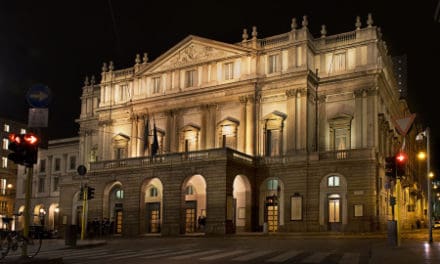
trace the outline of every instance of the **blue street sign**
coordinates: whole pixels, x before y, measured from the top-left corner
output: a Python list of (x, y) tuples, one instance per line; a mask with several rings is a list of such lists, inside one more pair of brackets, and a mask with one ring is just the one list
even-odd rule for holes
[(28, 91), (26, 95), (27, 102), (33, 107), (36, 108), (44, 108), (48, 106), (50, 102), (51, 98), (51, 93), (48, 87), (48, 86), (41, 84), (36, 84), (31, 87)]

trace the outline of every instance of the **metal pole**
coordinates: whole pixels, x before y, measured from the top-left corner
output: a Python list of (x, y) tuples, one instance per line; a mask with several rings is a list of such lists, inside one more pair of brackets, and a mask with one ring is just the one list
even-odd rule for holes
[(427, 211), (428, 217), (428, 221), (429, 239), (429, 243), (433, 243), (432, 228), (432, 205), (431, 190), (432, 188), (430, 176), (430, 128), (428, 127), (426, 128), (427, 146), (427, 177), (428, 205), (428, 213)]
[[(30, 209), (30, 201), (32, 190), (32, 182), (33, 170), (33, 166), (29, 166), (31, 167), (26, 167), (27, 169), (26, 181), (25, 196), (25, 204), (23, 213), (24, 215), (24, 219), (23, 236), (27, 238), (29, 235), (30, 214), (31, 210)], [(27, 257), (27, 247), (26, 243), (23, 243), (22, 250), (22, 257)]]
[(88, 195), (87, 187), (83, 188), (83, 207), (82, 216), (81, 233), (81, 240), (84, 240), (85, 236), (86, 223), (86, 219), (87, 215), (86, 216), (87, 208), (87, 193)]
[(396, 181), (396, 230), (397, 240), (396, 242), (397, 246), (400, 246), (401, 242), (400, 236), (401, 238), (400, 229), (401, 216), (400, 213), (400, 207), (401, 201), (400, 203), (401, 195), (401, 187), (400, 176), (397, 176)]

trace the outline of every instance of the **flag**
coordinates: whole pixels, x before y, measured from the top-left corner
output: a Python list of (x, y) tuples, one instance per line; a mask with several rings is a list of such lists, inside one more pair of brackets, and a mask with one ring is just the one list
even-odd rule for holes
[(147, 116), (145, 121), (144, 134), (144, 151), (148, 150), (149, 148), (149, 129), (150, 131), (149, 126), (149, 116)]
[(152, 156), (155, 156), (157, 154), (159, 147), (157, 133), (157, 131), (155, 123), (154, 122), (153, 137), (153, 141), (151, 151), (152, 152)]

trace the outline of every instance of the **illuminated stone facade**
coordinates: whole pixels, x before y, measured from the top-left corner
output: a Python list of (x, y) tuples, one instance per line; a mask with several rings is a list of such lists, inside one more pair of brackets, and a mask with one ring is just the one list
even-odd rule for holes
[[(389, 183), (384, 171), (384, 158), (391, 155), (401, 147), (403, 138), (395, 129), (391, 119), (410, 114), (406, 102), (400, 98), (393, 72), (392, 62), (380, 32), (369, 16), (365, 27), (357, 20), (353, 31), (327, 36), (323, 26), (320, 37), (314, 38), (309, 31), (306, 16), (299, 27), (293, 18), (290, 32), (260, 39), (255, 26), (249, 34), (244, 30), (241, 42), (229, 44), (191, 35), (154, 60), (149, 62), (147, 54), (137, 55), (133, 67), (115, 71), (113, 62), (103, 64), (100, 82), (88, 78), (83, 88), (81, 114), (77, 121), (80, 126), (79, 161), (88, 167), (88, 174), (82, 180), (96, 189), (95, 196), (88, 204), (88, 219), (108, 218), (115, 224), (114, 232), (129, 236), (153, 233), (168, 235), (197, 232), (222, 234), (243, 231), (291, 232), (296, 231), (347, 231), (364, 232), (384, 229), (388, 220), (392, 219)], [(404, 228), (408, 228), (424, 217), (423, 193), (415, 176), (409, 173), (402, 183), (400, 214)], [(60, 205), (69, 223), (79, 223), (78, 198), (80, 176), (63, 181)], [(408, 136), (405, 148), (415, 148)], [(151, 155), (155, 139), (158, 146), (157, 153)], [(407, 168), (414, 167), (412, 157)]]

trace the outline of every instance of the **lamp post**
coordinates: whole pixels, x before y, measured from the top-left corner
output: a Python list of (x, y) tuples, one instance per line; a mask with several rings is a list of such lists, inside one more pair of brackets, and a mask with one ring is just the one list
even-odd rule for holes
[(433, 242), (432, 229), (432, 200), (431, 196), (432, 190), (431, 182), (430, 163), (430, 130), (428, 126), (425, 130), (417, 135), (416, 140), (419, 140), (424, 138), (422, 137), (426, 137), (426, 147), (427, 151), (426, 151), (427, 173), (427, 181), (428, 203), (428, 213), (427, 211), (428, 219), (429, 240), (429, 244)]

